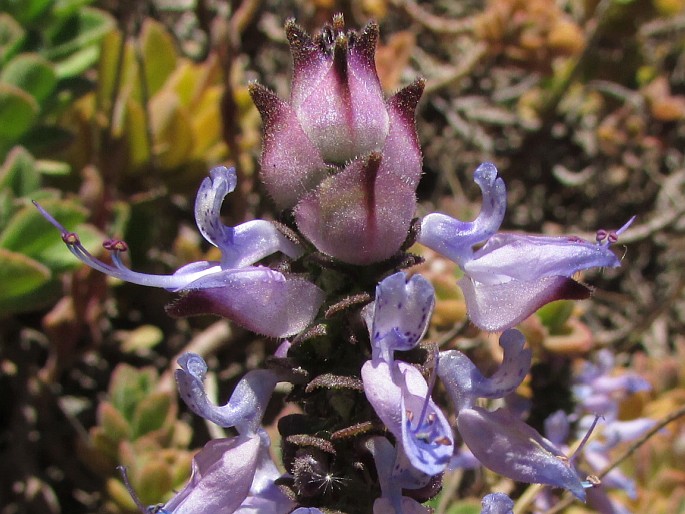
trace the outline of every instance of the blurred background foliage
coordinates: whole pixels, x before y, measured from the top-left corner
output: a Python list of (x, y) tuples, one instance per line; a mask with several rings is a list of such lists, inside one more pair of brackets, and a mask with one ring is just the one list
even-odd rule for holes
[[(470, 177), (483, 160), (496, 162), (509, 187), (508, 229), (590, 236), (598, 228), (617, 228), (635, 213), (639, 220), (624, 237), (626, 266), (586, 277), (599, 288), (591, 302), (552, 304), (520, 325), (535, 351), (538, 372), (521, 390), (538, 406), (537, 417), (573, 402), (567, 377), (600, 348), (611, 348), (619, 364), (647, 376), (654, 389), (622, 400), (621, 419), (665, 416), (685, 405), (685, 217), (685, 3), (681, 0), (486, 0), (417, 2), (413, 0), (153, 0), (0, 0), (0, 381), (0, 513), (132, 512), (134, 508), (114, 467), (124, 463), (144, 503), (165, 501), (186, 479), (193, 450), (218, 433), (177, 404), (172, 375), (176, 355), (192, 349), (208, 359), (218, 398), (226, 398), (237, 376), (258, 365), (276, 344), (214, 319), (171, 320), (163, 313), (170, 294), (112, 281), (79, 265), (30, 202), (37, 199), (96, 254), (104, 235), (125, 238), (135, 269), (166, 274), (190, 261), (215, 255), (201, 244), (192, 215), (195, 190), (208, 169), (217, 164), (236, 165), (240, 189), (225, 206), (227, 223), (277, 215), (256, 179), (260, 146), (260, 121), (246, 88), (255, 79), (287, 97), (291, 64), (282, 26), (290, 16), (311, 31), (342, 11), (350, 27), (360, 27), (372, 17), (382, 26), (376, 64), (388, 95), (420, 74), (428, 80), (417, 121), (424, 152), (424, 175), (419, 189), (420, 215), (437, 209), (468, 220), (477, 214), (479, 194)], [(679, 419), (639, 449), (621, 468), (639, 481), (637, 499), (615, 496), (635, 512), (685, 512), (685, 427)], [(434, 282), (438, 299), (430, 337), (444, 346), (464, 349), (488, 371), (499, 359), (496, 338), (467, 325), (455, 265), (423, 249), (426, 260), (421, 269)], [(512, 485), (488, 473), (449, 476), (435, 509), (452, 514), (480, 511), (478, 498), (491, 489), (511, 490)], [(554, 398), (557, 403), (546, 407), (542, 398)], [(586, 512), (579, 504), (566, 512)]]

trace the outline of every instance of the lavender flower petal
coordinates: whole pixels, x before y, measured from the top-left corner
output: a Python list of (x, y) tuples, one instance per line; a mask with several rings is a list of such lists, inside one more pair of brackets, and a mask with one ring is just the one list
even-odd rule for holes
[(374, 358), (381, 358), (390, 362), (394, 351), (401, 351), (413, 349), (425, 334), (435, 302), (433, 285), (420, 275), (415, 275), (410, 278), (403, 272), (398, 272), (384, 279), (377, 285), (375, 301), (362, 311), (370, 333)]
[(210, 177), (205, 178), (200, 187), (196, 198), (195, 215), (198, 228), (205, 238), (222, 252), (221, 265), (222, 269), (241, 268), (250, 265), (279, 250), (294, 259), (302, 255), (302, 249), (282, 235), (274, 225), (264, 220), (255, 220), (244, 223), (233, 228), (222, 224), (220, 211), (224, 198), (235, 189), (237, 181), (235, 169), (221, 166), (210, 170)]
[(570, 490), (578, 499), (585, 500), (585, 492), (581, 481), (575, 472), (569, 465), (566, 458), (547, 440), (531, 427), (502, 409), (492, 412), (477, 407), (470, 409), (464, 409), (458, 414), (457, 423), (459, 432), (467, 445), (484, 466), (500, 474), (521, 482), (546, 484)]
[(304, 329), (313, 319), (324, 299), (323, 291), (310, 282), (297, 276), (287, 276), (265, 267), (249, 267), (241, 269), (228, 270), (208, 275), (188, 285), (183, 295), (167, 307), (167, 311), (170, 315), (178, 317), (206, 314), (214, 314), (226, 317), (235, 321), (249, 330), (272, 337), (286, 337)]
[(440, 353), (438, 375), (445, 385), (458, 414), (462, 409), (473, 407), (477, 398), (501, 398), (514, 392), (529, 371), (531, 366), (532, 353), (530, 349), (524, 349), (525, 339), (522, 333), (514, 329), (508, 329), (500, 337), (500, 345), (504, 351), (503, 362), (494, 374), (489, 378), (484, 377), (470, 359), (464, 354), (456, 350), (452, 350)]
[(218, 439), (210, 441), (193, 459), (191, 477), (188, 484), (168, 502), (164, 505), (163, 509), (174, 514), (202, 514), (211, 512), (228, 514), (234, 512), (248, 495), (257, 465), (260, 446), (260, 436), (243, 436), (227, 439)]
[(484, 163), (477, 168), (474, 174), (474, 180), (481, 189), (483, 196), (482, 208), (478, 217), (473, 222), (464, 222), (439, 213), (429, 214), (423, 218), (418, 242), (442, 254), (462, 266), (473, 258), (473, 246), (486, 240), (498, 230), (503, 220), (506, 209), (506, 190), (503, 180), (497, 176), (497, 170), (493, 163)]
[(177, 360), (181, 369), (176, 370), (175, 375), (180, 395), (183, 400), (194, 413), (222, 427), (235, 427), (240, 434), (253, 434), (258, 432), (265, 409), (276, 385), (281, 379), (276, 372), (269, 370), (253, 370), (247, 373), (238, 383), (228, 402), (222, 406), (216, 406), (209, 401), (203, 383), (207, 369), (207, 365), (202, 357), (193, 353), (185, 353)]
[(482, 507), (481, 514), (513, 514), (514, 503), (509, 496), (503, 493), (492, 493), (485, 496), (482, 500)]

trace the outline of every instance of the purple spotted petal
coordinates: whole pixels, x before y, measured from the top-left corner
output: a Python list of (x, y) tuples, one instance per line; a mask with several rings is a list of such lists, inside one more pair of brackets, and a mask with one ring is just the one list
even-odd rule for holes
[(212, 440), (193, 458), (191, 477), (189, 483), (164, 506), (164, 511), (176, 514), (204, 514), (208, 512), (231, 513), (236, 510), (247, 496), (259, 461), (260, 439), (259, 435)]
[(302, 249), (282, 235), (273, 224), (263, 220), (255, 220), (244, 223), (233, 228), (225, 225), (221, 222), (220, 208), (225, 197), (236, 188), (236, 171), (222, 166), (212, 169), (209, 177), (204, 179), (197, 194), (195, 206), (195, 215), (198, 228), (206, 239), (222, 251), (221, 265), (222, 269), (241, 268), (250, 265), (278, 251), (282, 252), (293, 258), (299, 257), (302, 253)]
[(465, 442), (479, 461), (486, 467), (513, 480), (529, 483), (540, 483), (568, 489), (579, 499), (584, 500), (585, 494), (581, 481), (575, 472), (569, 465), (566, 458), (547, 440), (531, 427), (502, 409), (493, 412), (477, 407), (470, 409), (463, 409), (459, 414), (457, 420), (458, 430)]
[(545, 277), (529, 282), (514, 280), (499, 284), (483, 284), (472, 279), (468, 276), (464, 276), (458, 283), (465, 297), (469, 319), (478, 327), (491, 332), (498, 332), (514, 326), (527, 318), (544, 305), (550, 302), (563, 299), (576, 300), (588, 298), (592, 292), (589, 288), (569, 278), (563, 277)]
[(428, 386), (422, 375), (415, 367), (400, 361), (390, 364), (380, 359), (376, 361), (367, 361), (362, 368), (362, 379), (366, 396), (381, 420), (402, 444), (405, 453), (414, 470), (427, 475), (436, 475), (445, 469), (452, 455), (453, 447), (453, 436), (449, 423), (432, 399), (428, 398)]
[(429, 214), (422, 219), (420, 235), (418, 241), (422, 244), (442, 254), (462, 266), (473, 257), (473, 246), (490, 238), (500, 228), (506, 209), (506, 190), (503, 180), (497, 176), (497, 168), (491, 163), (484, 163), (477, 168), (474, 174), (474, 180), (481, 189), (483, 196), (481, 211), (478, 217), (473, 222), (464, 222), (439, 213)]
[(228, 270), (208, 275), (194, 282), (187, 287), (187, 292), (166, 308), (171, 315), (178, 317), (205, 314), (213, 314), (226, 317), (252, 331), (272, 337), (285, 337), (301, 331), (312, 321), (324, 299), (323, 291), (310, 282), (297, 276), (287, 276), (265, 267), (249, 267), (235, 270)]
[(484, 377), (472, 361), (464, 354), (456, 350), (445, 351), (440, 354), (438, 375), (445, 385), (455, 407), (457, 413), (466, 408), (471, 408), (478, 398), (502, 398), (514, 392), (530, 370), (532, 354), (531, 350), (523, 348), (525, 343), (525, 338), (518, 330), (509, 329), (500, 336), (500, 345), (504, 351), (503, 362), (494, 374), (488, 378)]
[(513, 514), (514, 503), (509, 496), (503, 493), (492, 493), (485, 496), (482, 500), (482, 507), (481, 514)]
[(380, 357), (387, 361), (391, 360), (393, 351), (405, 351), (414, 348), (425, 334), (435, 302), (434, 290), (430, 282), (420, 275), (415, 275), (410, 278), (403, 272), (398, 272), (384, 279), (377, 285), (375, 301), (364, 309), (363, 313), (370, 333), (374, 357)]
[(222, 406), (213, 405), (208, 398), (203, 383), (207, 370), (207, 365), (202, 357), (193, 353), (185, 353), (178, 359), (178, 363), (181, 368), (176, 370), (175, 375), (180, 395), (183, 400), (194, 413), (222, 427), (236, 427), (239, 433), (244, 434), (256, 433), (259, 429), (264, 412), (274, 389), (280, 378), (274, 370), (253, 370), (244, 375), (237, 385), (228, 402)]

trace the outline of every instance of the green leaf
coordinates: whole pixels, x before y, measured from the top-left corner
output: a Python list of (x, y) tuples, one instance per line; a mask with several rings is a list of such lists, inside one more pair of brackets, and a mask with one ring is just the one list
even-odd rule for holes
[[(25, 254), (46, 265), (55, 272), (62, 272), (76, 267), (81, 264), (65, 247), (59, 233), (39, 212), (34, 206), (29, 204), (24, 207), (12, 217), (0, 235), (0, 247)], [(74, 228), (86, 218), (86, 209), (72, 202), (61, 200), (47, 200), (41, 204), (49, 212), (69, 230)], [(85, 227), (78, 227), (79, 235), (84, 246), (94, 249), (100, 237), (94, 229)]]
[(165, 29), (163, 25), (149, 18), (144, 21), (141, 33), (140, 42), (144, 65), (144, 76), (147, 83), (149, 95), (152, 96), (160, 90), (176, 67), (177, 61), (177, 52), (172, 38)]
[(132, 429), (134, 438), (136, 438), (159, 429), (163, 427), (169, 416), (173, 407), (172, 399), (170, 393), (160, 392), (156, 392), (146, 396), (137, 406), (132, 421)]
[(41, 175), (52, 176), (64, 176), (69, 175), (71, 171), (71, 167), (68, 163), (59, 161), (49, 160), (45, 160), (41, 159), (36, 161), (36, 169)]
[(9, 220), (14, 210), (14, 196), (8, 188), (4, 188), (0, 187), (0, 231), (5, 227)]
[(157, 345), (163, 341), (164, 337), (163, 331), (158, 327), (154, 325), (143, 325), (129, 332), (123, 339), (121, 349), (126, 353), (143, 353)]
[(125, 364), (120, 364), (115, 368), (110, 379), (109, 392), (110, 399), (112, 403), (124, 416), (127, 420), (131, 421), (134, 417), (137, 406), (149, 393), (157, 383), (158, 377), (156, 371), (152, 368), (137, 369)]
[(574, 302), (566, 300), (560, 300), (545, 305), (538, 310), (537, 314), (544, 326), (553, 334), (558, 332), (564, 325), (570, 317), (574, 308)]
[(51, 279), (52, 275), (50, 271), (47, 267), (25, 255), (2, 248), (0, 248), (0, 283), (3, 285), (0, 288), (0, 305), (6, 304), (10, 304), (12, 300), (44, 285)]
[(40, 187), (41, 183), (40, 175), (36, 169), (36, 162), (32, 155), (22, 147), (18, 146), (13, 148), (0, 168), (0, 189), (10, 189), (16, 198), (24, 197), (30, 194)]
[(120, 411), (109, 402), (104, 401), (98, 407), (98, 421), (104, 432), (111, 440), (117, 442), (129, 438), (131, 433), (131, 428), (128, 422)]
[(15, 86), (7, 84), (0, 84), (0, 141), (5, 140), (6, 144), (17, 140), (30, 129), (37, 117), (39, 112), (39, 107), (37, 102), (30, 94)]
[(40, 105), (54, 91), (57, 83), (57, 78), (54, 66), (48, 61), (37, 54), (23, 53), (13, 58), (0, 72), (0, 81), (17, 87), (31, 94)]
[(65, 58), (56, 62), (56, 74), (59, 79), (75, 77), (83, 73), (95, 64), (98, 60), (100, 53), (100, 48), (96, 45), (92, 45), (76, 51)]
[(33, 23), (39, 16), (44, 15), (53, 2), (53, 0), (12, 0), (0, 2), (0, 7), (13, 15), (18, 22), (25, 26)]
[(52, 48), (48, 48), (43, 54), (50, 60), (58, 60), (89, 46), (97, 44), (115, 25), (111, 16), (104, 12), (93, 8), (85, 7), (74, 13), (63, 25), (56, 34), (51, 35)]
[(153, 97), (150, 103), (150, 111), (155, 153), (158, 163), (162, 169), (171, 170), (176, 168), (186, 162), (193, 149), (194, 142), (190, 117), (188, 110), (182, 107), (177, 95), (169, 91), (162, 91)]
[(148, 460), (142, 467), (137, 475), (138, 479), (136, 483), (137, 489), (140, 493), (141, 501), (145, 504), (152, 504), (166, 497), (172, 488), (173, 484), (171, 472), (167, 463), (154, 460)]
[(13, 17), (6, 13), (0, 13), (0, 64), (7, 62), (10, 58), (18, 52), (22, 45), (25, 37), (25, 30)]

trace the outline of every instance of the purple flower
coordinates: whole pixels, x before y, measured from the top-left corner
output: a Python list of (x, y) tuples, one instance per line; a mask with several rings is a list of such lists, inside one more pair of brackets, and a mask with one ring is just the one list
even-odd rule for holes
[(236, 186), (236, 170), (218, 166), (212, 170), (199, 189), (195, 205), (195, 218), (199, 230), (208, 241), (221, 250), (221, 260), (217, 262), (201, 261), (184, 266), (171, 275), (154, 275), (135, 272), (124, 265), (120, 255), (128, 249), (123, 241), (108, 240), (102, 245), (111, 252), (113, 265), (97, 259), (82, 246), (77, 234), (68, 231), (34, 201), (39, 210), (62, 234), (62, 238), (71, 252), (84, 263), (99, 271), (128, 282), (179, 292), (183, 295), (168, 307), (168, 313), (177, 316), (204, 314), (215, 314), (226, 317), (255, 332), (274, 337), (282, 337), (302, 331), (315, 316), (324, 298), (324, 293), (314, 284), (299, 276), (283, 274), (264, 266), (253, 266), (255, 262), (278, 251), (297, 259), (302, 253), (302, 249), (282, 235), (273, 224), (262, 220), (253, 220), (234, 227), (224, 226), (221, 221), (220, 210), (223, 200)]
[(393, 353), (399, 350), (408, 350), (416, 346), (425, 332), (434, 303), (434, 290), (426, 279), (417, 275), (408, 280), (402, 271), (385, 279), (377, 286), (375, 302), (363, 311), (372, 341), (373, 357), (362, 366), (362, 378), (366, 396), (379, 417), (401, 443), (402, 449), (413, 469), (430, 477), (444, 471), (452, 455), (454, 442), (451, 427), (441, 411), (430, 397), (432, 391), (420, 371), (410, 364), (394, 360)]
[(373, 21), (360, 33), (345, 30), (343, 17), (339, 15), (314, 38), (292, 21), (287, 22), (286, 30), (294, 62), (294, 71), (290, 103), (285, 102), (263, 86), (252, 84), (249, 90), (264, 122), (264, 140), (260, 177), (279, 208), (293, 208), (298, 229), (322, 252), (350, 264), (366, 264), (386, 259), (396, 253), (406, 238), (416, 204), (415, 192), (421, 173), (422, 158), (414, 123), (414, 111), (423, 90), (423, 81), (419, 80), (385, 101), (373, 60), (379, 27)]
[(509, 496), (503, 493), (492, 493), (483, 497), (481, 514), (513, 514), (514, 503)]
[(216, 406), (210, 402), (204, 389), (203, 380), (207, 370), (206, 362), (197, 354), (187, 353), (180, 357), (178, 362), (181, 367), (175, 374), (180, 396), (193, 412), (222, 427), (235, 427), (238, 432), (237, 437), (210, 442), (198, 456), (197, 474), (194, 467), (190, 483), (163, 507), (171, 514), (203, 512), (248, 512), (258, 510), (284, 514), (292, 509), (292, 502), (279, 491), (274, 482), (280, 475), (269, 453), (270, 439), (261, 427), (262, 417), (277, 383), (283, 379), (277, 372), (269, 370), (251, 370), (238, 383), (228, 402), (222, 406)]
[(411, 489), (416, 488), (415, 484), (405, 481), (403, 476), (397, 472), (398, 454), (397, 450), (386, 438), (379, 436), (369, 437), (364, 446), (373, 456), (381, 489), (381, 496), (375, 500), (373, 507), (373, 514), (427, 514), (431, 511), (411, 498), (402, 495), (402, 489)]
[(471, 408), (478, 398), (487, 398), (491, 399), (502, 398), (514, 392), (530, 370), (532, 354), (531, 349), (524, 349), (525, 339), (522, 333), (514, 329), (508, 329), (500, 337), (500, 345), (504, 351), (504, 359), (497, 371), (489, 379), (483, 376), (472, 361), (462, 352), (455, 350), (441, 352), (438, 374), (445, 385), (455, 407), (457, 413), (466, 408)]
[(209, 512), (220, 512), (228, 514), (236, 511), (248, 494), (257, 468), (260, 445), (260, 437), (244, 436), (210, 441), (193, 459), (191, 477), (187, 485), (162, 507), (168, 514), (197, 514)]
[(384, 279), (377, 285), (375, 301), (364, 308), (362, 313), (370, 334), (373, 355), (373, 359), (380, 359), (390, 362), (394, 351), (405, 351), (414, 348), (426, 332), (435, 303), (435, 299), (433, 286), (422, 275), (415, 275), (410, 278), (403, 272), (398, 272)]
[(430, 397), (430, 389), (422, 375), (414, 366), (400, 361), (389, 363), (379, 359), (367, 361), (362, 368), (362, 379), (366, 396), (381, 420), (402, 445), (404, 451), (414, 469), (431, 476), (444, 471), (452, 456), (454, 443), (451, 427), (440, 409)]
[[(581, 299), (590, 296), (591, 289), (571, 279), (576, 272), (593, 267), (616, 267), (620, 265), (619, 259), (610, 249), (610, 245), (616, 242), (619, 235), (628, 228), (634, 218), (617, 231), (599, 231), (596, 243), (569, 236), (545, 236), (518, 234), (496, 233), (502, 222), (506, 206), (506, 192), (503, 180), (497, 176), (497, 170), (493, 164), (485, 163), (478, 167), (473, 178), (483, 192), (483, 205), (479, 216), (473, 222), (464, 222), (436, 212), (423, 217), (419, 242), (451, 259), (461, 267), (465, 275), (459, 282), (465, 297), (470, 318), (474, 324), (486, 330), (496, 332), (513, 326), (523, 320), (544, 304), (561, 299)], [(482, 247), (474, 250), (474, 245), (485, 243)]]
[(579, 499), (585, 500), (585, 491), (582, 483), (575, 471), (569, 464), (567, 459), (551, 442), (544, 438), (534, 429), (516, 417), (501, 409), (491, 412), (479, 407), (475, 407), (459, 411), (457, 419), (458, 430), (468, 447), (484, 466), (498, 473), (518, 481), (529, 483), (540, 483), (568, 489)]

